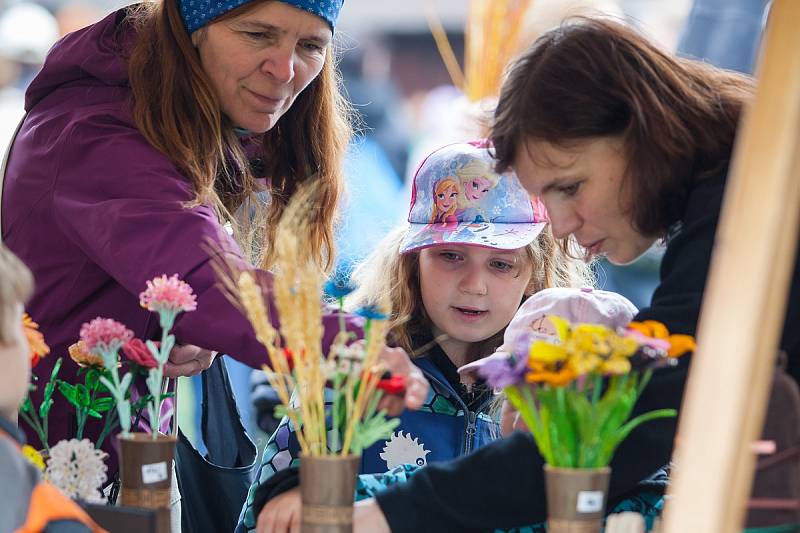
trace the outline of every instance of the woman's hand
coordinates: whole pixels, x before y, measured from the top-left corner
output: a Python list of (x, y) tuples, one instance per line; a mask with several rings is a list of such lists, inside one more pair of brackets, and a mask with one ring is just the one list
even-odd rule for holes
[(301, 524), (302, 501), (299, 487), (298, 487), (282, 493), (268, 501), (258, 516), (256, 529), (258, 533), (299, 533)]
[(165, 377), (172, 378), (183, 376), (194, 376), (209, 368), (218, 352), (206, 350), (194, 345), (176, 345), (171, 351), (167, 362), (164, 369)]
[(395, 375), (403, 376), (405, 381), (405, 392), (403, 396), (391, 395), (385, 395), (379, 404), (378, 409), (386, 409), (389, 416), (398, 416), (406, 408), (415, 410), (421, 407), (428, 393), (429, 383), (417, 366), (412, 363), (407, 353), (403, 349), (385, 347), (381, 353), (380, 357), (385, 369)]

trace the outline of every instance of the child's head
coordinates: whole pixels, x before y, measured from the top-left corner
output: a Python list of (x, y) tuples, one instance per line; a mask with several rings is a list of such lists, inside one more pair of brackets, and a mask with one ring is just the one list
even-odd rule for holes
[[(390, 233), (354, 275), (360, 289), (351, 298), (358, 304), (373, 302), (386, 295), (392, 306), (392, 332), (401, 346), (409, 351), (431, 340), (433, 331), (445, 334), (450, 339), (470, 344), (481, 343), (488, 353), (500, 344), (502, 333), (525, 297), (547, 287), (584, 285), (590, 279), (587, 267), (580, 261), (569, 258), (555, 242), (539, 207), (534, 204), (513, 173), (494, 174), (488, 150), (484, 147), (463, 143), (446, 146), (427, 157), (416, 173), (408, 224)], [(431, 223), (429, 216), (437, 199), (429, 195), (437, 182), (459, 173), (462, 168), (476, 168), (479, 162), (495, 186), (477, 199), (475, 209), (460, 209), (455, 212), (455, 220), (447, 224)]]
[(13, 418), (28, 389), (30, 374), (30, 358), (28, 344), (22, 326), (23, 304), (31, 295), (33, 283), (31, 273), (17, 257), (0, 243), (0, 359), (3, 365), (3, 371), (0, 375), (0, 414), (8, 418)]

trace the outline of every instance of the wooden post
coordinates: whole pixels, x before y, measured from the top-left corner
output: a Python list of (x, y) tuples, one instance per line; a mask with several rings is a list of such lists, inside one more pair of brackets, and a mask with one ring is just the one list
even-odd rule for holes
[(662, 531), (669, 533), (704, 532), (735, 532), (741, 529), (753, 475), (754, 457), (749, 444), (758, 438), (763, 423), (774, 361), (784, 315), (790, 277), (794, 263), (800, 215), (800, 0), (774, 0), (758, 71), (759, 85), (754, 102), (745, 113), (738, 135), (698, 330), (698, 349), (693, 358), (678, 433), (675, 476), (671, 491), (673, 498), (667, 505)]

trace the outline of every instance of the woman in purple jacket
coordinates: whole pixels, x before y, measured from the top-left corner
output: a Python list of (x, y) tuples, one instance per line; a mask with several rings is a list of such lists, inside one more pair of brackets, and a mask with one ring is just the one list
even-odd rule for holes
[[(332, 264), (332, 224), (342, 183), (340, 164), (350, 135), (346, 106), (339, 92), (330, 44), (342, 0), (226, 0), (173, 0), (142, 4), (117, 11), (94, 25), (69, 35), (56, 44), (26, 95), (26, 117), (12, 146), (2, 200), (2, 240), (33, 270), (37, 288), (27, 311), (36, 319), (56, 355), (66, 355), (68, 346), (77, 340), (80, 324), (100, 315), (124, 322), (139, 338), (154, 338), (158, 332), (158, 318), (139, 306), (137, 296), (150, 277), (176, 273), (198, 294), (198, 311), (181, 315), (173, 329), (180, 344), (188, 345), (172, 353), (169, 375), (192, 375), (209, 366), (213, 352), (225, 353), (256, 368), (266, 362), (266, 353), (247, 322), (217, 288), (207, 243), (228, 251), (232, 261), (252, 262), (268, 270), (272, 260), (271, 240), (280, 214), (300, 183), (312, 181), (319, 183), (321, 203), (306, 253), (324, 268)], [(412, 385), (405, 403), (414, 407), (425, 398), (426, 384), (401, 351), (386, 351), (401, 372), (412, 372)], [(50, 441), (67, 436), (66, 402), (56, 402), (51, 415)], [(73, 381), (77, 367), (67, 357), (60, 378)], [(50, 357), (35, 368), (39, 376), (48, 376), (56, 357)], [(90, 424), (85, 432), (94, 439), (100, 428)], [(233, 240), (223, 229), (223, 223), (233, 227)], [(336, 319), (330, 316), (331, 333)]]

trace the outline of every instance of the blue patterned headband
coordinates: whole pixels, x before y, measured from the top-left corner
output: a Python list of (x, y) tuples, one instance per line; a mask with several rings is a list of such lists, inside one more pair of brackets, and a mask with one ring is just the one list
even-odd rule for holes
[[(190, 34), (228, 12), (254, 0), (177, 0), (180, 5), (181, 15), (187, 29)], [(333, 31), (344, 0), (279, 0), (285, 3), (307, 11), (325, 20)]]

